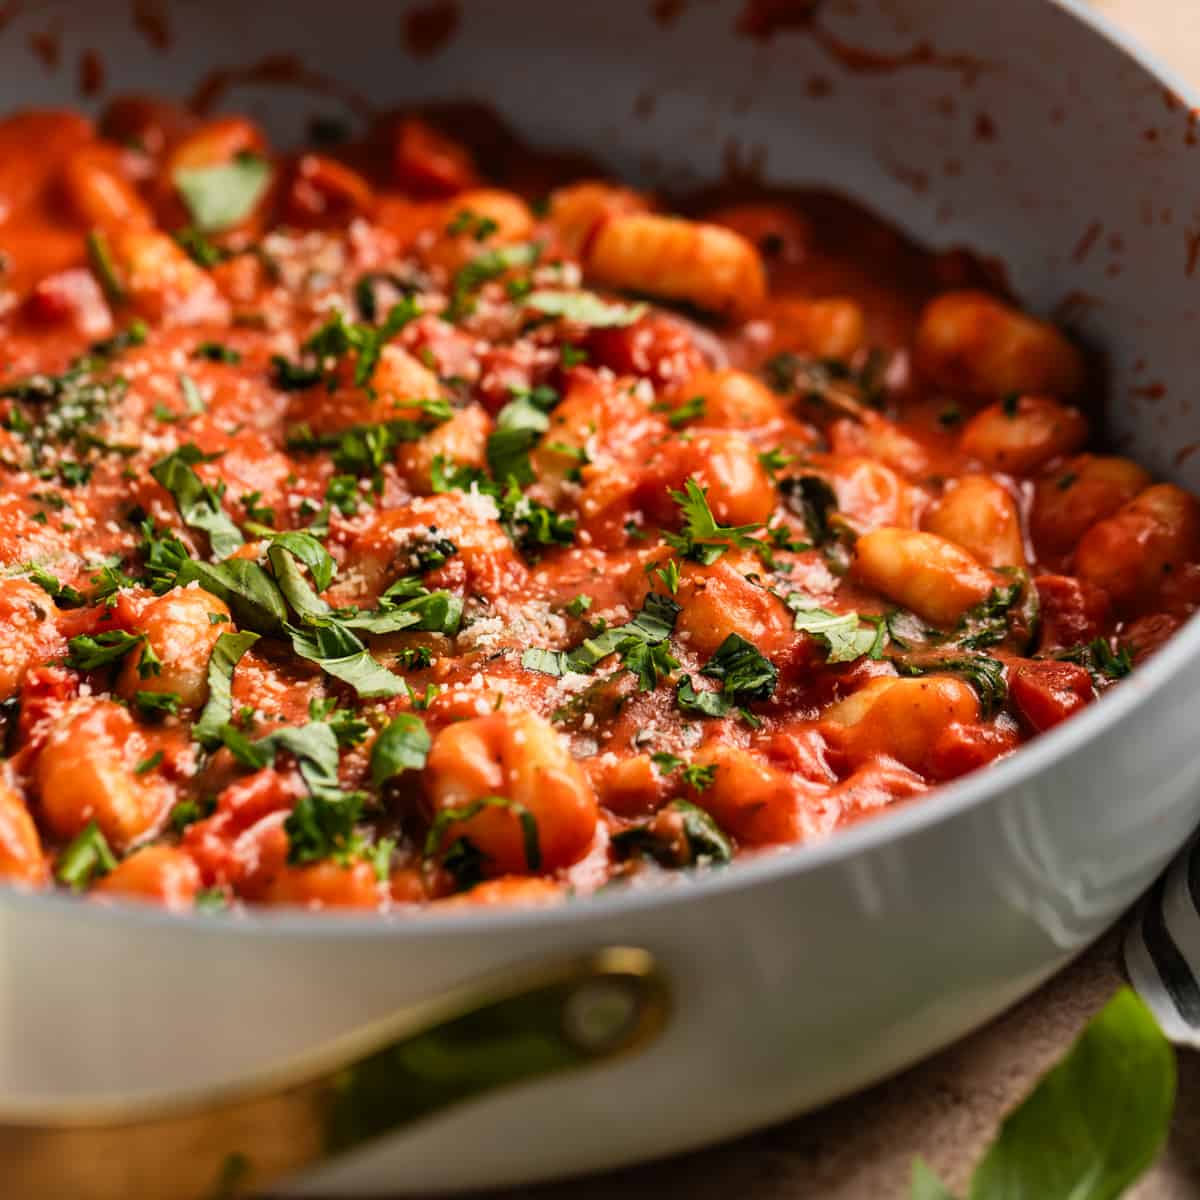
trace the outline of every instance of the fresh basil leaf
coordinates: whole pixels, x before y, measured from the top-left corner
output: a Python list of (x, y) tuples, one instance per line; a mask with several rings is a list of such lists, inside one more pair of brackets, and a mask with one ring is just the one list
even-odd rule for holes
[(644, 303), (630, 304), (608, 301), (590, 291), (566, 291), (536, 290), (526, 297), (525, 304), (543, 314), (558, 317), (595, 328), (618, 327), (627, 326), (635, 322), (645, 315), (647, 307)]
[(406, 691), (404, 682), (377, 662), (353, 633), (336, 625), (302, 629), (292, 626), (287, 627), (293, 649), (299, 656), (318, 665), (326, 673), (350, 685), (363, 698), (386, 697), (402, 694)]
[(1174, 1052), (1143, 1001), (1129, 988), (1123, 988), (1087, 1026), (1064, 1059), (1039, 1082), (1035, 1090), (1005, 1119), (998, 1137), (974, 1173), (968, 1200), (1003, 1200), (1010, 1197), (1061, 1197), (1073, 1200), (1115, 1200), (1146, 1170), (1166, 1139), (1175, 1098), (1176, 1070)]
[(232, 680), (235, 668), (247, 650), (259, 640), (259, 634), (249, 631), (234, 633), (221, 633), (214, 645), (207, 668), (208, 698), (198, 719), (192, 727), (192, 736), (195, 741), (211, 748), (221, 744), (220, 728), (232, 719)]
[(459, 269), (453, 280), (450, 300), (443, 314), (445, 321), (454, 322), (469, 314), (474, 308), (473, 294), (485, 283), (500, 276), (510, 270), (535, 266), (540, 257), (543, 246), (538, 241), (499, 247), (484, 252)]
[(521, 664), (523, 668), (557, 677), (561, 676), (571, 670), (566, 661), (566, 652), (551, 650), (539, 647), (529, 647), (522, 653)]
[(278, 587), (288, 605), (300, 620), (307, 624), (317, 624), (327, 621), (331, 616), (333, 611), (329, 605), (315, 593), (303, 576), (292, 553), (279, 543), (273, 543), (268, 550), (268, 559), (273, 570)]
[(522, 829), (526, 866), (529, 871), (535, 872), (541, 869), (542, 859), (537, 821), (533, 814), (522, 804), (502, 796), (489, 796), (461, 808), (440, 810), (429, 828), (424, 847), (424, 857), (429, 858), (436, 856), (440, 849), (447, 829), (454, 824), (467, 821), (489, 808), (501, 808), (509, 810), (517, 817)]
[(55, 873), (57, 880), (77, 891), (84, 890), (98, 877), (108, 874), (117, 867), (118, 863), (97, 823), (93, 818), (63, 851), (58, 861)]
[(838, 614), (813, 604), (812, 599), (803, 593), (793, 592), (785, 598), (786, 606), (794, 612), (794, 629), (807, 633), (820, 641), (825, 648), (827, 662), (833, 664), (851, 662), (869, 654), (874, 657), (877, 648), (882, 649), (883, 626), (879, 624), (864, 625), (857, 612)]
[(278, 730), (262, 740), (270, 743), (273, 749), (286, 751), (295, 757), (309, 793), (299, 800), (283, 825), (289, 839), (288, 863), (301, 864), (352, 855), (357, 841), (354, 826), (362, 815), (363, 793), (342, 791), (338, 779), (338, 742), (331, 727), (323, 723), (310, 723), (302, 727)]
[(321, 796), (341, 795), (338, 779), (339, 747), (334, 732), (328, 724), (321, 722), (311, 722), (301, 726), (278, 729), (259, 741), (258, 745), (269, 744), (274, 752), (284, 750), (296, 758), (303, 780), (311, 793)]
[(823, 546), (836, 539), (837, 534), (829, 519), (838, 509), (837, 495), (827, 480), (819, 476), (805, 475), (786, 478), (780, 482), (779, 488), (787, 508), (802, 519), (812, 543), (817, 546)]
[(310, 534), (300, 531), (275, 534), (272, 538), (272, 544), (286, 550), (308, 568), (317, 591), (324, 591), (329, 587), (336, 573), (336, 564), (332, 557), (319, 540)]
[(919, 1157), (913, 1161), (911, 1180), (911, 1200), (957, 1200), (945, 1186), (923, 1159)]
[(999, 660), (981, 654), (957, 657), (953, 656), (942, 657), (912, 655), (896, 656), (889, 659), (900, 675), (919, 676), (937, 673), (947, 673), (961, 676), (973, 687), (979, 696), (981, 716), (989, 720), (1005, 702), (1008, 692), (1004, 663)]
[(669, 826), (664, 826), (657, 818), (621, 831), (612, 837), (613, 848), (620, 855), (627, 855), (633, 852), (647, 854), (661, 865), (669, 868), (720, 865), (731, 862), (734, 855), (733, 844), (707, 812), (688, 801), (675, 800), (660, 812), (674, 814), (680, 819), (685, 843), (680, 847)]
[(489, 469), (496, 480), (506, 483), (510, 480), (521, 486), (533, 483), (536, 477), (529, 460), (531, 451), (549, 427), (549, 418), (544, 410), (525, 399), (517, 399), (505, 406), (498, 415), (496, 429), (488, 437), (486, 450)]
[(150, 473), (174, 498), (183, 521), (190, 528), (201, 530), (208, 535), (213, 555), (218, 559), (225, 559), (244, 544), (244, 539), (237, 526), (224, 510), (219, 492), (202, 481), (194, 469), (194, 464), (209, 460), (195, 445), (188, 443), (151, 466)]
[(735, 633), (730, 633), (703, 668), (700, 674), (723, 681), (723, 691), (734, 696), (739, 704), (768, 699), (774, 694), (778, 678), (778, 669), (754, 645)]
[(230, 558), (215, 565), (187, 559), (179, 569), (176, 581), (180, 587), (194, 581), (207, 591), (223, 600), (229, 607), (237, 625), (267, 635), (281, 635), (287, 618), (287, 610), (276, 582), (262, 566), (248, 559)]
[(733, 698), (722, 691), (699, 691), (689, 676), (684, 676), (677, 685), (676, 694), (676, 704), (679, 710), (687, 714), (717, 718), (727, 716), (734, 707)]
[(270, 165), (261, 157), (245, 154), (226, 163), (200, 167), (181, 167), (174, 170), (173, 181), (189, 214), (193, 227), (202, 234), (219, 233), (239, 224), (253, 211), (269, 185), (272, 173)]
[(371, 780), (377, 788), (381, 787), (390, 779), (406, 770), (419, 770), (424, 767), (431, 744), (431, 739), (424, 722), (413, 714), (400, 713), (381, 730), (372, 747), (370, 759)]

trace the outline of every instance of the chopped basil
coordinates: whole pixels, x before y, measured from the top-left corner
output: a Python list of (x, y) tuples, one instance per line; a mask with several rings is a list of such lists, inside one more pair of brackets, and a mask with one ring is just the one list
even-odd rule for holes
[(115, 266), (107, 238), (101, 230), (93, 230), (86, 237), (86, 248), (90, 265), (109, 301), (115, 305), (121, 305), (127, 300), (127, 294)]
[(372, 782), (377, 788), (381, 787), (390, 779), (406, 770), (419, 770), (424, 767), (431, 743), (430, 736), (423, 721), (412, 714), (402, 713), (396, 716), (381, 730), (372, 747), (370, 759), (370, 767)]
[(484, 252), (459, 269), (454, 278), (449, 304), (443, 314), (445, 320), (454, 322), (469, 314), (474, 308), (473, 294), (485, 283), (502, 275), (509, 270), (532, 267), (537, 263), (542, 251), (542, 243), (532, 242), (499, 247)]
[(117, 867), (118, 862), (96, 821), (92, 819), (72, 841), (63, 852), (58, 861), (55, 873), (57, 880), (77, 891), (85, 890), (96, 878), (106, 875)]
[[(612, 845), (618, 855), (627, 856), (634, 853), (646, 854), (665, 867), (689, 867), (726, 864), (732, 861), (734, 853), (733, 844), (707, 812), (688, 801), (676, 800), (666, 806), (655, 819), (623, 830), (612, 837)], [(684, 841), (683, 847), (675, 845), (670, 828), (661, 821), (662, 814), (674, 814), (680, 819)]]
[(779, 486), (787, 508), (804, 522), (808, 534), (814, 545), (823, 546), (835, 540), (838, 535), (830, 521), (831, 515), (837, 511), (838, 503), (836, 494), (829, 482), (819, 476), (806, 475), (784, 479)]
[(593, 603), (592, 597), (582, 593), (575, 596), (565, 607), (565, 611), (571, 616), (577, 618), (581, 618), (591, 607)]
[(172, 235), (175, 241), (196, 264), (206, 269), (210, 269), (231, 257), (229, 252), (216, 245), (197, 229), (190, 225), (177, 231)]
[(433, 458), (431, 478), (435, 494), (458, 490), (491, 496), (496, 502), (502, 526), (514, 544), (526, 554), (534, 554), (541, 546), (568, 545), (573, 541), (576, 525), (575, 519), (561, 516), (553, 510), (523, 494), (515, 482), (504, 488), (475, 468), (450, 464), (440, 455)]
[(259, 640), (259, 634), (249, 631), (234, 633), (222, 633), (215, 643), (209, 659), (207, 670), (208, 698), (198, 719), (192, 728), (192, 736), (198, 742), (211, 748), (220, 744), (220, 728), (232, 719), (232, 681), (235, 668), (247, 650)]
[(65, 607), (80, 607), (86, 602), (84, 596), (75, 588), (61, 583), (53, 574), (32, 563), (25, 567), (30, 579), (44, 590), (59, 605)]
[(195, 800), (189, 799), (179, 801), (170, 811), (169, 822), (173, 831), (180, 834), (189, 826), (213, 814), (216, 807), (216, 797), (203, 797)]
[(242, 362), (242, 354), (237, 350), (215, 341), (207, 340), (198, 344), (192, 352), (192, 358), (202, 359), (214, 363), (237, 365)]
[(667, 413), (667, 421), (672, 428), (677, 429), (691, 421), (701, 419), (706, 415), (707, 403), (706, 397), (702, 395), (697, 395), (684, 402), (683, 404), (673, 408), (669, 405), (656, 406), (656, 408)]
[(894, 656), (890, 660), (899, 674), (907, 676), (919, 676), (938, 673), (954, 674), (963, 677), (979, 695), (981, 713), (984, 719), (989, 719), (999, 710), (1007, 698), (1008, 690), (1004, 664), (998, 660), (982, 654), (966, 656)]
[(719, 690), (707, 691), (697, 690), (690, 676), (684, 676), (678, 683), (676, 691), (676, 704), (680, 711), (686, 714), (717, 718), (727, 716), (735, 707), (732, 697)]
[(525, 305), (545, 315), (556, 317), (594, 328), (621, 327), (631, 325), (645, 315), (647, 307), (644, 303), (630, 304), (608, 301), (590, 291), (566, 291), (536, 290), (526, 297)]
[(461, 808), (439, 810), (428, 832), (424, 847), (424, 856), (430, 859), (439, 853), (447, 829), (454, 824), (468, 821), (489, 808), (500, 808), (509, 810), (516, 816), (521, 825), (527, 870), (534, 872), (541, 870), (542, 859), (537, 821), (533, 814), (522, 804), (502, 796), (492, 796), (483, 798)]
[(1130, 647), (1118, 644), (1114, 647), (1108, 638), (1098, 637), (1088, 643), (1076, 645), (1053, 655), (1056, 660), (1078, 663), (1086, 667), (1094, 679), (1111, 681), (1125, 677), (1134, 669)]
[(213, 555), (218, 559), (225, 559), (244, 544), (244, 539), (237, 526), (224, 510), (221, 501), (224, 485), (214, 488), (204, 484), (194, 469), (196, 464), (212, 460), (193, 444), (187, 443), (151, 466), (150, 473), (174, 498), (182, 519), (189, 528), (201, 530), (208, 535)]
[(206, 412), (206, 405), (198, 386), (193, 378), (185, 372), (179, 374), (178, 381), (187, 412), (192, 415), (198, 415)]
[(549, 428), (548, 412), (559, 400), (558, 392), (548, 388), (539, 388), (531, 391), (521, 391), (498, 413), (495, 431), (490, 434), (487, 443), (487, 457), (489, 469), (496, 481), (507, 484), (511, 481), (521, 486), (534, 482), (535, 476), (529, 460), (529, 453)]
[(167, 715), (177, 716), (181, 701), (181, 697), (176, 692), (156, 692), (139, 690), (135, 693), (134, 702), (136, 707), (141, 715), (151, 719)]
[(887, 634), (886, 623), (881, 620), (870, 619), (870, 625), (863, 624), (864, 619), (856, 611), (839, 614), (815, 605), (812, 598), (801, 592), (794, 592), (785, 597), (785, 602), (794, 614), (794, 628), (817, 638), (825, 648), (827, 662), (832, 664), (852, 662), (866, 655), (876, 660), (880, 657)]
[(326, 673), (353, 687), (359, 696), (366, 698), (385, 697), (404, 694), (405, 683), (374, 659), (360, 641), (348, 630), (336, 625), (301, 628), (287, 626), (293, 650), (301, 657), (318, 665)]
[(754, 645), (735, 633), (730, 633), (702, 669), (701, 674), (721, 680), (723, 692), (734, 696), (738, 704), (768, 699), (774, 694), (778, 679), (778, 669)]
[(145, 759), (138, 762), (134, 768), (134, 774), (140, 776), (148, 773), (158, 767), (164, 761), (164, 753), (160, 748)]
[(272, 173), (270, 165), (263, 158), (250, 154), (243, 154), (226, 163), (200, 167), (181, 167), (174, 170), (173, 181), (188, 212), (193, 226), (200, 234), (219, 233), (239, 224), (250, 215), (267, 189)]
[(656, 593), (648, 593), (639, 612), (626, 624), (604, 630), (586, 639), (574, 650), (557, 652), (534, 647), (526, 650), (522, 657), (524, 668), (552, 675), (562, 675), (570, 672), (589, 673), (604, 659), (615, 653), (620, 656), (625, 666), (638, 676), (641, 690), (650, 690), (656, 686), (660, 675), (667, 675), (679, 665), (669, 654), (665, 644), (673, 630), (681, 608), (674, 600)]
[(1040, 620), (1038, 592), (1029, 573), (1025, 568), (1002, 568), (1002, 573), (1012, 577), (1013, 583), (993, 588), (985, 600), (968, 611), (961, 620), (955, 639), (963, 649), (978, 650), (1004, 642), (1012, 634), (1018, 636), (1024, 647), (1031, 647), (1036, 640)]

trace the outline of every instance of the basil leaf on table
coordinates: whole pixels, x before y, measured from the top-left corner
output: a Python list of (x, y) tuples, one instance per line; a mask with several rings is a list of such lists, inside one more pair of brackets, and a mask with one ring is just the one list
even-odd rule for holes
[(956, 1200), (953, 1195), (924, 1161), (918, 1157), (913, 1163), (911, 1181), (911, 1200)]
[[(1115, 1200), (1147, 1170), (1166, 1138), (1175, 1098), (1176, 1070), (1174, 1051), (1143, 1001), (1126, 986), (1090, 1022), (1063, 1060), (1041, 1079), (1029, 1096), (1005, 1119), (998, 1136), (973, 1175), (967, 1200)], [(954, 1200), (950, 1192), (935, 1190), (936, 1178), (923, 1162), (913, 1165), (912, 1200)]]

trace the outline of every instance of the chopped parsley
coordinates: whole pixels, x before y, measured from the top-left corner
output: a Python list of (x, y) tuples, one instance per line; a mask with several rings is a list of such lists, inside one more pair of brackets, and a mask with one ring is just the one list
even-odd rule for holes
[(526, 650), (522, 657), (522, 667), (558, 677), (571, 672), (589, 674), (603, 661), (614, 654), (618, 655), (623, 665), (637, 676), (640, 690), (652, 690), (662, 678), (668, 675), (680, 665), (670, 654), (667, 643), (682, 608), (674, 601), (657, 593), (648, 593), (639, 612), (626, 624), (597, 632), (571, 651), (552, 651), (534, 647)]
[(541, 243), (531, 242), (499, 247), (484, 252), (459, 269), (453, 280), (449, 303), (442, 315), (445, 320), (454, 323), (474, 311), (474, 294), (484, 284), (503, 275), (510, 270), (530, 268), (537, 264), (542, 251)]
[(678, 505), (683, 518), (682, 528), (680, 534), (664, 534), (665, 540), (682, 555), (709, 566), (732, 548), (754, 548), (758, 543), (750, 535), (763, 527), (759, 524), (736, 526), (722, 526), (716, 520), (708, 504), (707, 492), (690, 476), (685, 482), (683, 492), (671, 490), (670, 496)]
[(71, 638), (68, 643), (67, 665), (79, 671), (90, 672), (115, 663), (144, 642), (145, 634), (133, 634), (124, 630), (114, 629), (91, 635), (81, 635)]

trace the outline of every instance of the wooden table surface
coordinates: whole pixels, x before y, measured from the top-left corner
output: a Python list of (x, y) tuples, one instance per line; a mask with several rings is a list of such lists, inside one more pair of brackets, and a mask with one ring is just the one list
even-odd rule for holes
[[(672, 1195), (698, 1200), (899, 1200), (907, 1197), (912, 1156), (922, 1154), (960, 1194), (1006, 1110), (1021, 1098), (1122, 982), (1118, 935), (1112, 934), (1021, 1005), (973, 1035), (896, 1078), (818, 1112), (729, 1144), (652, 1165), (565, 1184), (521, 1191), (522, 1200), (649, 1200)], [(1196, 1200), (1200, 1195), (1200, 1056), (1181, 1052), (1178, 1102), (1168, 1149), (1154, 1168), (1129, 1195), (1131, 1200)], [(1094, 0), (1095, 4), (1178, 71), (1200, 79), (1200, 0)]]

